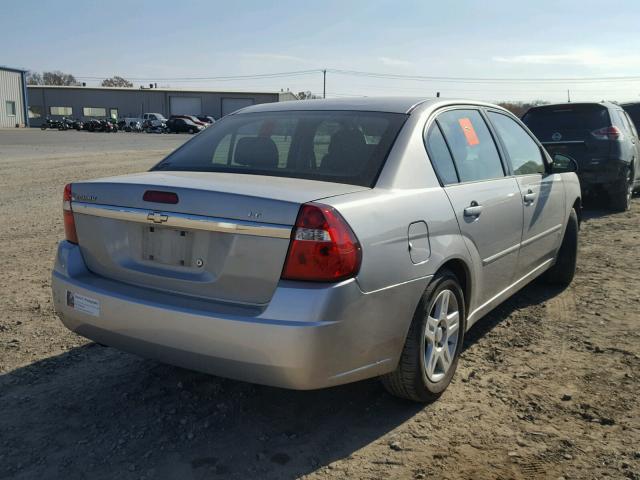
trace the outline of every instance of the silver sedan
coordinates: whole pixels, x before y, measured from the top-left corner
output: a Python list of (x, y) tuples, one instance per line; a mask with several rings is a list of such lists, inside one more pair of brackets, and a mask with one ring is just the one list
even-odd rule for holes
[(446, 388), (454, 374), (466, 331), (489, 311), (538, 276), (566, 285), (572, 280), (575, 268), (580, 211), (580, 188), (571, 158), (551, 158), (517, 117), (496, 106), (479, 102), (407, 98), (369, 98), (275, 103), (252, 106), (225, 117), (169, 155), (148, 172), (69, 184), (65, 187), (63, 209), (66, 239), (59, 244), (52, 285), (55, 308), (66, 327), (99, 343), (188, 368), (252, 382), (297, 389), (315, 389), (379, 376), (390, 393), (418, 401), (432, 400)]

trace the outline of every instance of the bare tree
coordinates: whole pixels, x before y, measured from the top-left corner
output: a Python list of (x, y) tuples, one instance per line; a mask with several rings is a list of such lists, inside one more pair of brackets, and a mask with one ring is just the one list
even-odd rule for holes
[(300, 91), (302, 92), (298, 92), (296, 96), (301, 100), (317, 99), (322, 97), (320, 97), (314, 94), (310, 91)]
[(33, 72), (29, 71), (26, 75), (26, 81), (28, 85), (42, 85), (43, 83), (42, 75), (41, 74), (37, 72)]
[(133, 83), (120, 76), (113, 76), (102, 81), (101, 86), (106, 87), (126, 87), (130, 88), (133, 87)]
[(42, 74), (42, 84), (46, 85), (63, 86), (76, 86), (80, 84), (73, 75), (69, 74), (59, 71), (44, 71)]
[(515, 115), (520, 118), (531, 108), (536, 106), (548, 104), (549, 102), (542, 100), (538, 99), (530, 102), (511, 101), (500, 102), (497, 104), (510, 111)]

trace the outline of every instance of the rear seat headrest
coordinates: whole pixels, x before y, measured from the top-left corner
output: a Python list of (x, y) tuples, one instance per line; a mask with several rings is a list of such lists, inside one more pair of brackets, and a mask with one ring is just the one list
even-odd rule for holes
[(239, 140), (237, 144), (234, 159), (236, 164), (253, 167), (264, 168), (276, 168), (279, 161), (279, 156), (277, 147), (274, 141), (268, 137), (244, 137)]

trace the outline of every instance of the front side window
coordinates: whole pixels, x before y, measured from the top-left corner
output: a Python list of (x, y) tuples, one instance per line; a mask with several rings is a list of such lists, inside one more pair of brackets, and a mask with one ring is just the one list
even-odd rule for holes
[(441, 129), (453, 156), (459, 176), (461, 182), (479, 181), (504, 177), (504, 171), (497, 148), (489, 130), (479, 111), (459, 109), (446, 112), (439, 115), (436, 120)]
[(14, 101), (6, 101), (6, 114), (9, 116), (16, 116), (16, 102)]
[(503, 143), (509, 157), (515, 175), (538, 174), (544, 173), (545, 167), (541, 151), (538, 146), (527, 132), (516, 122), (506, 115), (494, 112), (488, 112), (488, 115), (499, 136)]
[(83, 107), (83, 115), (86, 117), (106, 117), (106, 110), (105, 108), (97, 107)]
[(279, 112), (251, 113), (231, 115), (212, 125), (183, 147), (177, 150), (153, 169), (188, 171), (214, 171), (300, 178), (373, 187), (394, 141), (407, 116), (403, 114), (351, 111), (283, 111)]
[(439, 178), (443, 185), (450, 185), (458, 182), (458, 178), (452, 157), (441, 131), (437, 124), (433, 124), (429, 130), (425, 139), (430, 159)]
[(58, 106), (53, 106), (49, 108), (50, 114), (51, 115), (67, 116), (71, 116), (72, 114), (72, 107)]

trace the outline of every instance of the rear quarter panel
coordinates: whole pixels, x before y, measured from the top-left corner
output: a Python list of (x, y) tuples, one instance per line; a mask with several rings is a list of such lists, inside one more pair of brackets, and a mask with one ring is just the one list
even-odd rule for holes
[[(472, 261), (465, 245), (452, 207), (431, 166), (423, 140), (423, 129), (431, 111), (412, 114), (401, 131), (390, 153), (375, 188), (321, 200), (337, 208), (353, 229), (362, 247), (362, 265), (356, 281), (365, 293), (401, 285), (410, 282), (422, 282), (424, 291), (430, 279), (447, 260), (456, 259), (464, 261), (470, 272)], [(428, 229), (428, 254), (426, 260), (416, 263), (411, 258), (409, 246), (409, 225), (415, 222), (425, 222)], [(415, 305), (420, 299), (419, 295), (415, 300)], [(475, 283), (472, 277), (470, 283)]]

